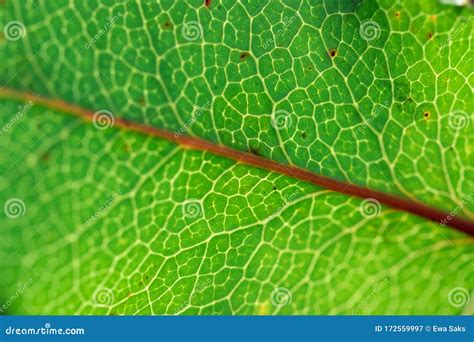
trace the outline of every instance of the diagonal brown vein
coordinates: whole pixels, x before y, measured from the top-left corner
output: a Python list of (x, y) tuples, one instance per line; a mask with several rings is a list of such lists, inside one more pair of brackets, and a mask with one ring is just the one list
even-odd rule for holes
[[(123, 129), (130, 130), (136, 132), (165, 139), (188, 148), (209, 152), (224, 157), (255, 167), (282, 174), (337, 192), (361, 198), (372, 198), (383, 204), (398, 210), (408, 212), (438, 223), (445, 221), (446, 225), (468, 234), (474, 237), (474, 222), (455, 216), (451, 216), (446, 212), (426, 205), (422, 203), (399, 197), (323, 176), (296, 166), (282, 164), (247, 152), (243, 152), (226, 146), (217, 144), (195, 137), (180, 135), (175, 136), (172, 132), (119, 118), (115, 118), (115, 125)], [(32, 93), (23, 92), (7, 88), (0, 88), (0, 97), (32, 102), (49, 108), (76, 115), (88, 121), (92, 121), (94, 112), (73, 104), (60, 100), (42, 97)], [(445, 220), (448, 216), (451, 220)]]

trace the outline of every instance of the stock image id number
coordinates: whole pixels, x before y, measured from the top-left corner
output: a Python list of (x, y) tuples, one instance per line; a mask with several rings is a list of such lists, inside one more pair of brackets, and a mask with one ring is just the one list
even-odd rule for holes
[(424, 326), (422, 325), (386, 325), (382, 326), (377, 324), (375, 327), (375, 332), (391, 332), (395, 333), (402, 332), (400, 333), (407, 332), (421, 332), (446, 333), (461, 333), (466, 332), (466, 327), (457, 325), (455, 326), (451, 325), (447, 326), (429, 325)]
[(425, 326), (421, 325), (386, 325), (382, 326), (380, 325), (376, 325), (375, 328), (375, 332), (420, 332), (424, 331)]

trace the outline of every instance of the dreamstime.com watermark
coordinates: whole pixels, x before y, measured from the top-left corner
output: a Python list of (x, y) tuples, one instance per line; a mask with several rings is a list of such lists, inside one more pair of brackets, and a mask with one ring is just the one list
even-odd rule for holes
[(9, 198), (4, 204), (4, 211), (5, 215), (9, 218), (14, 219), (24, 216), (26, 213), (26, 205), (24, 201), (22, 199), (18, 198)]
[(181, 135), (185, 133), (191, 126), (205, 111), (210, 109), (211, 102), (209, 101), (204, 104), (204, 105), (200, 107), (195, 111), (193, 116), (188, 119), (180, 128), (173, 133), (174, 137), (177, 138)]
[(184, 39), (188, 41), (193, 41), (197, 40), (201, 38), (203, 34), (203, 30), (202, 26), (199, 22), (195, 21), (191, 21), (184, 23), (181, 30), (181, 33)]
[(5, 329), (5, 334), (8, 335), (85, 335), (85, 328), (53, 328), (50, 323), (44, 323), (44, 327), (34, 328), (18, 328), (10, 326)]
[(388, 101), (380, 105), (378, 105), (372, 112), (366, 122), (360, 126), (359, 125), (355, 131), (355, 135), (359, 135), (360, 134), (367, 128), (370, 123), (374, 120), (382, 113), (384, 109), (387, 109), (388, 103), (389, 105)]
[(472, 115), (470, 115), (466, 112), (462, 110), (456, 110), (448, 114), (448, 126), (450, 129), (454, 131), (458, 131), (463, 129), (469, 126), (471, 119)]
[(85, 49), (90, 49), (105, 33), (109, 31), (112, 26), (122, 17), (122, 13), (120, 12), (117, 14), (110, 18), (107, 18), (106, 22), (102, 28), (87, 42), (83, 45)]
[(182, 215), (187, 218), (191, 218), (192, 219), (201, 217), (203, 214), (203, 207), (201, 201), (197, 199), (187, 199), (182, 205)]
[(274, 44), (277, 37), (280, 36), (286, 32), (291, 24), (297, 19), (297, 15), (294, 15), (290, 17), (289, 18), (285, 16), (283, 19), (282, 26), (274, 32), (274, 34), (272, 38), (265, 39), (262, 43), (262, 47), (264, 50), (268, 50)]
[(16, 41), (22, 39), (26, 36), (26, 29), (23, 23), (15, 20), (16, 21), (11, 21), (7, 23), (4, 27), (4, 36), (7, 40), (12, 41)]
[(114, 126), (115, 122), (115, 117), (111, 111), (105, 109), (101, 109), (93, 114), (92, 122), (94, 127), (99, 130), (104, 130), (113, 126)]
[(5, 301), (1, 307), (0, 305), (0, 314), (4, 313), (25, 291), (25, 290), (31, 286), (34, 282), (30, 277), (27, 281), (22, 284), (18, 286), (16, 292)]
[(285, 110), (280, 109), (275, 111), (271, 114), (270, 122), (273, 128), (277, 130), (281, 130), (290, 126), (292, 122), (292, 118), (289, 112)]
[(199, 283), (195, 290), (189, 297), (188, 299), (184, 301), (184, 303), (177, 308), (175, 312), (177, 314), (181, 311), (188, 306), (192, 304), (198, 294), (202, 292), (206, 288), (210, 285), (211, 285), (211, 282), (207, 280), (206, 281)]
[(6, 133), (31, 109), (34, 105), (32, 101), (28, 101), (25, 105), (21, 105), (17, 107), (18, 110), (14, 116), (2, 127), (0, 131), (0, 135), (4, 135)]
[(270, 296), (270, 300), (273, 306), (280, 308), (290, 304), (292, 300), (292, 295), (290, 290), (284, 287), (277, 287), (271, 292)]
[(461, 34), (464, 29), (474, 20), (474, 16), (473, 16), (466, 17), (461, 17), (460, 20), (461, 21), (459, 25), (457, 25), (455, 30), (449, 34), (447, 39), (440, 44), (440, 50), (444, 49), (449, 46), (450, 42), (454, 39), (460, 34)]
[(466, 306), (470, 301), (470, 296), (469, 292), (466, 288), (460, 287), (456, 287), (451, 290), (448, 294), (448, 301), (451, 306), (458, 308)]
[(451, 211), (447, 216), (440, 221), (441, 226), (445, 227), (448, 223), (450, 221), (461, 211), (463, 207), (472, 201), (474, 196), (474, 193), (470, 193), (469, 195), (465, 196), (462, 200), (462, 206), (458, 206)]
[(119, 190), (107, 198), (104, 204), (89, 218), (85, 221), (84, 225), (87, 227), (91, 225), (95, 222), (97, 218), (101, 216), (110, 206), (121, 194), (121, 190)]
[(115, 301), (115, 297), (113, 291), (110, 289), (106, 287), (100, 287), (95, 290), (93, 294), (92, 301), (93, 305), (97, 307), (109, 307), (113, 305)]
[(296, 199), (300, 192), (301, 191), (297, 190), (293, 192), (288, 196), (284, 196), (283, 199), (284, 204), (277, 209), (269, 216), (263, 220), (263, 224), (265, 225), (272, 220), (280, 215), (281, 212), (284, 208), (286, 204), (290, 203)]
[(363, 22), (362, 22), (359, 29), (359, 33), (362, 38), (367, 41), (371, 41), (376, 39), (380, 36), (381, 32), (381, 28), (379, 24), (376, 22), (371, 20), (367, 20)]
[(373, 198), (367, 198), (362, 201), (359, 207), (359, 209), (362, 215), (363, 216), (367, 218), (372, 218), (378, 216), (381, 212), (382, 208), (380, 202), (377, 200)]
[(352, 310), (352, 314), (358, 314), (364, 307), (368, 305), (373, 301), (377, 294), (379, 294), (383, 289), (387, 287), (389, 283), (389, 279), (385, 277), (385, 279), (378, 283), (373, 287), (371, 292), (361, 301), (356, 305), (354, 306)]

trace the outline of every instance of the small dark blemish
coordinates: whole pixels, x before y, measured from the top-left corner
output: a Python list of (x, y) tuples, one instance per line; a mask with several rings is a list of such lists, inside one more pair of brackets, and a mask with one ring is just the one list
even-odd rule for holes
[(425, 111), (423, 115), (424, 117), (424, 118), (428, 119), (431, 115), (431, 113), (427, 111)]
[(261, 156), (261, 154), (256, 148), (252, 147), (251, 146), (249, 150), (250, 152), (251, 153), (255, 155), (260, 156)]
[(130, 120), (124, 118), (123, 117), (120, 121), (122, 125), (126, 127), (130, 127), (133, 126), (133, 122)]
[(205, 0), (205, 3), (204, 3), (206, 7), (208, 7), (209, 9), (211, 2), (211, 0)]
[(430, 41), (433, 37), (433, 35), (430, 31), (428, 34), (428, 39), (430, 39)]
[(400, 12), (396, 11), (398, 12), (395, 12), (395, 15), (398, 19), (400, 16)]
[(309, 65), (308, 70), (312, 70), (312, 66), (310, 66)]
[(172, 26), (171, 22), (168, 21), (164, 23), (163, 26), (164, 29), (170, 29)]
[(307, 133), (303, 132), (302, 131), (301, 136), (304, 140), (305, 139), (307, 135), (305, 134)]
[(273, 190), (277, 190), (277, 187), (275, 186), (273, 186)]
[(49, 160), (49, 156), (50, 157), (48, 152), (45, 153), (40, 156), (40, 160), (46, 162)]
[(249, 56), (251, 55), (247, 52), (244, 52), (240, 54), (240, 59), (243, 60)]
[(126, 152), (129, 153), (131, 149), (129, 144), (125, 143), (122, 145), (123, 152), (124, 151)]
[(330, 49), (329, 51), (329, 55), (333, 58), (337, 56), (337, 50), (335, 49)]

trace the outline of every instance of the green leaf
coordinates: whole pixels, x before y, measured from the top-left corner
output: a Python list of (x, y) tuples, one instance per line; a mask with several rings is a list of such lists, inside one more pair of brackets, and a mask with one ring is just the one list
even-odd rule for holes
[[(381, 205), (377, 201), (347, 196), (289, 177), (138, 132), (117, 126), (104, 129), (96, 119), (92, 125), (68, 114), (67, 106), (15, 100), (0, 90), (1, 137), (0, 142), (0, 199), (3, 206), (0, 246), (0, 302), (3, 313), (31, 314), (472, 314), (474, 248), (470, 237), (428, 220)], [(33, 0), (0, 4), (0, 20), (5, 28), (0, 45), (0, 84), (104, 113), (106, 119), (127, 120), (149, 127), (163, 128), (180, 137), (184, 133), (337, 179), (424, 203), (468, 219), (474, 218), (472, 140), (472, 33), (471, 10), (439, 5), (437, 1), (284, 1), (258, 2), (212, 1), (208, 8), (203, 1), (107, 1), (42, 3)]]

